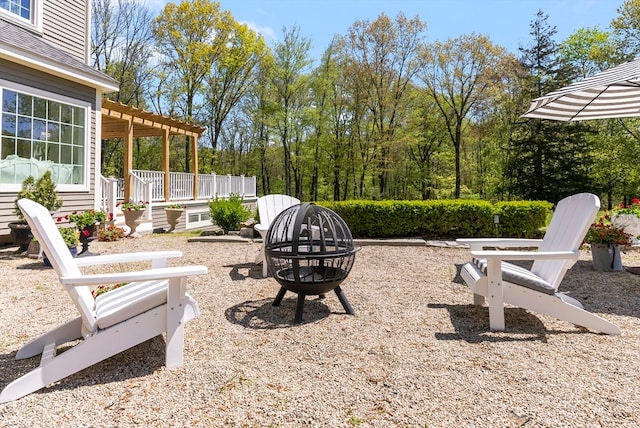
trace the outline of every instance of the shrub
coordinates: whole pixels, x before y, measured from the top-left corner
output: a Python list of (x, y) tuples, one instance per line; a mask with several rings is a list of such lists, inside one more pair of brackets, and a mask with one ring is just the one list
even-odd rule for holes
[[(492, 236), (515, 237), (530, 237), (540, 235), (540, 229), (546, 225), (546, 220), (551, 204), (546, 202), (506, 202), (494, 205), (488, 201), (474, 200), (448, 200), (402, 201), (389, 200), (381, 201), (353, 200), (336, 202), (318, 202), (318, 204), (335, 211), (348, 225), (354, 237), (364, 238), (422, 237), (427, 238), (450, 239), (461, 237), (485, 237)], [(494, 224), (494, 218), (497, 214), (500, 223)]]
[(512, 237), (533, 238), (540, 237), (544, 232), (540, 229), (545, 226), (552, 204), (545, 201), (512, 201), (497, 203), (494, 208), (495, 214), (499, 216), (499, 222), (497, 226), (497, 232), (499, 236)]
[(56, 191), (56, 185), (53, 181), (51, 171), (46, 171), (41, 177), (36, 180), (33, 176), (29, 176), (22, 182), (22, 186), (15, 201), (15, 206), (14, 211), (17, 217), (22, 221), (24, 221), (24, 217), (17, 204), (17, 200), (24, 198), (30, 199), (42, 205), (52, 213), (61, 207), (63, 202), (62, 199), (58, 198)]
[(242, 197), (238, 194), (231, 194), (228, 199), (221, 199), (216, 197), (215, 199), (209, 202), (210, 216), (212, 223), (220, 227), (226, 235), (231, 230), (237, 230), (241, 222), (247, 220), (251, 215), (251, 211), (244, 207), (242, 203)]

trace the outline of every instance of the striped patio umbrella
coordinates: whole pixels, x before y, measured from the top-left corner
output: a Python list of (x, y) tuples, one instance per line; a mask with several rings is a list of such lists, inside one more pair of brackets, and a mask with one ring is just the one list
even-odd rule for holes
[(538, 98), (532, 100), (530, 107), (523, 117), (547, 119), (563, 121), (573, 121), (640, 116), (640, 57), (631, 61), (626, 62)]

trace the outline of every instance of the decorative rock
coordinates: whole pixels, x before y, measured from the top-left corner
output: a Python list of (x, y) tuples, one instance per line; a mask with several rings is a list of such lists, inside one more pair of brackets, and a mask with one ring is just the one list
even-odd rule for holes
[(256, 223), (256, 221), (254, 218), (250, 218), (250, 219), (240, 223), (240, 228), (253, 228)]
[(240, 237), (251, 239), (254, 237), (254, 229), (251, 227), (241, 227), (240, 231), (239, 232)]

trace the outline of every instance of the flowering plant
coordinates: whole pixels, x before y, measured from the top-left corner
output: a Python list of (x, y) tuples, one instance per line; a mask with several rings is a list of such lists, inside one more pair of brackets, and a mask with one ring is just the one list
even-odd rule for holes
[(183, 205), (179, 203), (173, 203), (171, 204), (170, 204), (165, 208), (170, 209), (183, 209), (185, 208), (184, 205)]
[(116, 205), (121, 207), (120, 208), (124, 211), (138, 211), (143, 210), (146, 208), (147, 202), (135, 202), (132, 201), (124, 203), (119, 203)]
[[(103, 211), (98, 211), (91, 209), (92, 210), (87, 210), (80, 213), (76, 211), (69, 215), (64, 217), (69, 221), (75, 223), (76, 227), (80, 230), (82, 230), (93, 225), (97, 223), (101, 223), (106, 221), (106, 213)], [(60, 217), (58, 220), (60, 221)]]
[(599, 217), (598, 221), (592, 224), (586, 234), (584, 241), (589, 244), (609, 244), (626, 246), (631, 244), (631, 235), (624, 232), (624, 230), (615, 226), (610, 223), (607, 215)]
[(631, 198), (631, 204), (627, 205), (621, 204), (611, 209), (612, 214), (618, 216), (626, 214), (636, 215), (634, 216), (640, 217), (640, 199), (636, 198)]
[(92, 295), (94, 299), (98, 297), (100, 295), (121, 287), (122, 286), (126, 284), (124, 283), (117, 283), (119, 284), (109, 285), (100, 285), (96, 288), (91, 291)]
[(118, 241), (126, 236), (125, 232), (123, 228), (112, 225), (108, 225), (103, 229), (98, 230), (97, 235), (99, 241)]

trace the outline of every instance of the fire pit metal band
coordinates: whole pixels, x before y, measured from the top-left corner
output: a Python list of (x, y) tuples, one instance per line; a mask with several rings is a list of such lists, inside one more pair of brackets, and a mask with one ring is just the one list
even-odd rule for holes
[(265, 254), (270, 271), (282, 287), (272, 305), (279, 306), (287, 290), (298, 293), (295, 322), (301, 322), (305, 295), (317, 295), (323, 297), (326, 292), (334, 290), (347, 314), (355, 313), (339, 286), (348, 275), (354, 263), (356, 248), (354, 247), (351, 233), (345, 222), (334, 212), (326, 208), (310, 203), (305, 203), (290, 207), (278, 215), (271, 224), (265, 240)]

